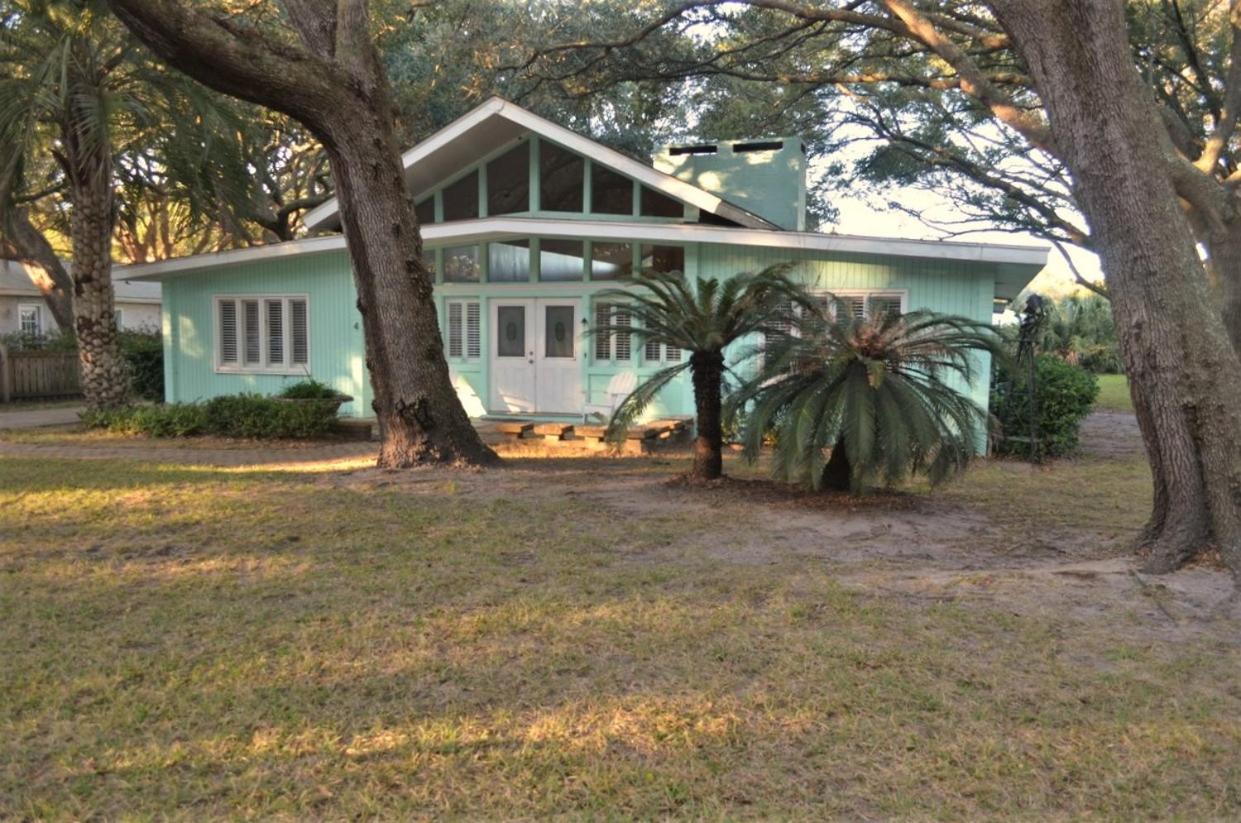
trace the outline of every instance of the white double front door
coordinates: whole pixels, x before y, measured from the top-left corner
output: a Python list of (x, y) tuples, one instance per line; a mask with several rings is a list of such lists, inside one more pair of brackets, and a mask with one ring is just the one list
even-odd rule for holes
[(579, 303), (565, 299), (492, 299), (490, 306), (490, 362), (491, 386), (490, 409), (494, 412), (523, 413), (539, 412), (556, 413), (580, 413), (583, 408), (580, 363), (581, 336), (578, 327)]

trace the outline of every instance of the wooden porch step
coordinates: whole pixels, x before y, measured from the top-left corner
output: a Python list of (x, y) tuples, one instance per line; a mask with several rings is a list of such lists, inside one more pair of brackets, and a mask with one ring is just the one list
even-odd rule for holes
[(526, 436), (535, 428), (535, 424), (531, 421), (503, 421), (495, 424), (495, 430), (502, 434), (509, 435), (518, 438), (522, 438)]
[(541, 436), (546, 440), (566, 440), (573, 439), (575, 435), (575, 425), (563, 423), (544, 423), (533, 426), (533, 434)]

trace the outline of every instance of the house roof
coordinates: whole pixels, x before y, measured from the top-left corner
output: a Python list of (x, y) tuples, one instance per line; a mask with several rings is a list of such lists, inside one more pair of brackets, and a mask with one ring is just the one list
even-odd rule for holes
[[(776, 229), (773, 223), (737, 205), (554, 123), (502, 98), (492, 97), (405, 152), (402, 157), (408, 187), (416, 198), (457, 171), (512, 142), (527, 132), (532, 132), (640, 182), (650, 188), (748, 228)], [(304, 221), (309, 230), (334, 230), (340, 227), (338, 200), (333, 198), (306, 214)]]
[[(996, 273), (996, 296), (1011, 300), (1045, 266), (1048, 254), (1047, 247), (949, 241), (921, 240), (773, 230), (749, 230), (692, 224), (622, 222), (579, 219), (553, 220), (508, 216), (426, 225), (421, 230), (428, 247), (532, 236), (630, 241), (636, 238), (650, 242), (707, 243), (808, 252), (831, 252), (841, 254), (859, 254), (989, 264)], [(332, 235), (135, 265), (117, 271), (132, 281), (157, 280), (222, 266), (290, 256), (346, 250), (344, 236)]]
[[(41, 268), (13, 261), (0, 260), (0, 296), (9, 296), (41, 298), (42, 293), (37, 283), (45, 277)], [(119, 302), (159, 304), (161, 300), (161, 285), (157, 282), (140, 281), (132, 282), (116, 276), (113, 283), (115, 299)], [(119, 275), (123, 270), (123, 266), (113, 269)]]

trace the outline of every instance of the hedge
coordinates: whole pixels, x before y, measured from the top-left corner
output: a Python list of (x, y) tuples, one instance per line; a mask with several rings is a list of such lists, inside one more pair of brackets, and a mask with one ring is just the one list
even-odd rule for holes
[[(1095, 376), (1083, 368), (1069, 363), (1052, 355), (1039, 355), (1036, 363), (1039, 443), (1035, 453), (1036, 458), (1061, 456), (1071, 452), (1078, 447), (1080, 423), (1091, 411), (1099, 390)], [(1001, 364), (993, 382), (992, 411), (1002, 427), (996, 449), (999, 453), (1025, 457), (1031, 454), (1030, 441), (1032, 404), (1024, 377), (1018, 379)]]
[(263, 439), (320, 437), (330, 432), (336, 419), (338, 401), (333, 399), (290, 402), (255, 394), (240, 394), (215, 397), (202, 403), (178, 403), (144, 406), (128, 406), (117, 409), (83, 413), (82, 419), (87, 426), (124, 434), (140, 434), (156, 437), (186, 437), (198, 435)]

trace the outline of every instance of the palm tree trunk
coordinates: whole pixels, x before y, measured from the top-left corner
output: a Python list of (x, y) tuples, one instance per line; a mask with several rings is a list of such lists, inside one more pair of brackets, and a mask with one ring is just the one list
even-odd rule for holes
[(723, 352), (697, 352), (691, 356), (691, 370), (696, 410), (696, 437), (694, 443), (694, 458), (691, 478), (698, 480), (712, 480), (722, 477), (722, 394), (724, 363)]
[(83, 392), (88, 408), (112, 408), (123, 404), (128, 398), (129, 381), (128, 370), (121, 355), (115, 320), (114, 296), (111, 275), (111, 243), (115, 216), (111, 150), (105, 139), (93, 138), (82, 124), (98, 112), (78, 111), (70, 116), (62, 134), (65, 153), (62, 163), (70, 182), (71, 209), (70, 224), (73, 261), (72, 265), (74, 330), (78, 346)]

